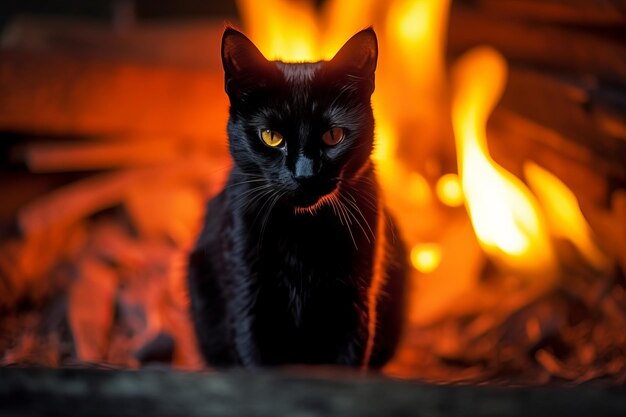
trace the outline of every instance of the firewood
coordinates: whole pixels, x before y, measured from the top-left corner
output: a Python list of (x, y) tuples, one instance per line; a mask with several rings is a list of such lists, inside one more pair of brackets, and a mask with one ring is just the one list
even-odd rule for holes
[(107, 137), (132, 133), (183, 136), (197, 138), (213, 137), (224, 134), (228, 107), (227, 98), (223, 90), (223, 76), (221, 72), (212, 72), (204, 69), (132, 63), (51, 51), (29, 51), (6, 48), (0, 50), (0, 130)]
[(183, 182), (197, 182), (206, 184), (213, 187), (220, 183), (226, 173), (227, 162), (219, 159), (215, 160), (199, 157), (177, 161), (162, 167), (132, 169), (93, 176), (58, 189), (35, 200), (21, 209), (18, 214), (17, 219), (18, 226), (23, 234), (28, 235), (46, 230), (54, 224), (70, 224), (93, 213), (121, 202), (129, 189), (138, 184), (178, 179)]
[(67, 17), (22, 15), (11, 20), (3, 30), (2, 39), (3, 46), (34, 51), (56, 51), (86, 57), (92, 57), (148, 63), (152, 65), (159, 64), (201, 68), (205, 68), (209, 71), (221, 71), (221, 62), (219, 53), (221, 36), (225, 24), (220, 20), (199, 20), (179, 22), (143, 22), (121, 30), (106, 22)]
[(196, 141), (165, 137), (153, 137), (149, 138), (119, 137), (113, 140), (61, 142), (28, 143), (15, 152), (23, 161), (31, 172), (40, 173), (80, 171), (153, 165), (174, 160), (183, 156), (206, 150), (213, 154), (225, 153), (225, 142), (216, 138), (210, 140)]
[(53, 272), (63, 259), (73, 258), (79, 252), (85, 240), (85, 231), (82, 224), (78, 223), (69, 226), (62, 223), (50, 224), (47, 229), (34, 232), (20, 239), (16, 238), (4, 240), (0, 246), (0, 287), (4, 287), (0, 299), (0, 307), (13, 307), (22, 300), (26, 299), (32, 302), (40, 302), (59, 289), (67, 284), (63, 277), (59, 277)]
[(137, 350), (134, 355), (141, 364), (159, 363), (170, 364), (172, 361), (176, 342), (172, 336), (165, 332), (161, 332)]
[(138, 184), (128, 189), (125, 195), (125, 204), (134, 224), (143, 236), (148, 238), (159, 237), (168, 237), (180, 247), (190, 247), (195, 240), (204, 211), (205, 197), (194, 187), (167, 182), (155, 184)]
[(621, 265), (622, 271), (626, 271), (626, 190), (615, 190), (610, 198), (610, 206), (607, 210), (595, 209), (583, 210), (592, 228), (599, 237), (599, 242), (602, 242), (603, 246)]
[(580, 201), (590, 205), (604, 206), (609, 192), (606, 178), (611, 177), (619, 177), (620, 168), (595, 155), (582, 145), (566, 138), (561, 134), (530, 119), (504, 108), (497, 108), (489, 120), (488, 129), (489, 150), (494, 160), (520, 178), (524, 178), (523, 169), (525, 161), (533, 161), (556, 175), (578, 196)]
[[(549, 22), (563, 24), (576, 24), (588, 26), (618, 26), (626, 24), (626, 2), (622, 0), (602, 0), (598, 1), (576, 0), (472, 0), (473, 6), (484, 12), (502, 17), (514, 19), (522, 19), (537, 22)], [(466, 4), (469, 0), (461, 0)]]
[(67, 314), (78, 359), (85, 361), (104, 361), (109, 341), (109, 336), (114, 318), (115, 295), (117, 291), (117, 276), (113, 269), (94, 259), (86, 258), (81, 261), (78, 266), (78, 278), (69, 286), (68, 310)]
[(10, 228), (14, 222), (16, 214), (19, 208), (32, 199), (67, 183), (70, 179), (65, 175), (54, 175), (36, 176), (26, 172), (4, 170), (4, 172), (0, 172), (0, 184), (2, 184), (2, 204), (0, 204), (0, 228), (6, 230)]
[[(508, 82), (500, 105), (552, 130), (590, 150), (597, 158), (611, 164), (613, 172), (621, 179), (626, 180), (626, 167), (623, 162), (626, 155), (626, 134), (619, 136), (626, 131), (626, 90), (622, 91), (620, 97), (620, 90), (609, 91), (597, 86), (581, 84), (563, 79), (559, 77), (526, 68), (511, 67)], [(619, 131), (621, 126), (624, 132)]]
[[(482, 8), (471, 6), (466, 3), (452, 2), (448, 38), (448, 51), (454, 56), (478, 45), (488, 44), (499, 50), (512, 62), (524, 63), (530, 66), (556, 69), (574, 74), (586, 74), (624, 85), (626, 81), (626, 45), (623, 41), (623, 32), (614, 36), (605, 36), (602, 30), (595, 31), (590, 29), (579, 30), (571, 27), (554, 25), (549, 23), (527, 22), (512, 19), (504, 13), (498, 14), (489, 14)], [(588, 7), (596, 7), (595, 1)], [(500, 3), (494, 0), (490, 3)]]

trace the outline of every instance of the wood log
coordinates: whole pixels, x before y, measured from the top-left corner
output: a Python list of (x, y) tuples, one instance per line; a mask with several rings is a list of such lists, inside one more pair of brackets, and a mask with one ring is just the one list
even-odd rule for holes
[(558, 176), (585, 204), (599, 206), (606, 206), (610, 192), (607, 177), (614, 177), (612, 166), (603, 159), (590, 152), (583, 146), (568, 139), (557, 132), (505, 108), (497, 108), (490, 118), (488, 128), (489, 152), (496, 162), (520, 178), (524, 177), (523, 168), (525, 161), (533, 161)]
[(219, 53), (222, 33), (225, 25), (223, 21), (202, 20), (178, 22), (145, 22), (120, 30), (111, 25), (101, 21), (93, 21), (68, 17), (33, 16), (25, 15), (13, 19), (3, 31), (2, 45), (7, 48), (35, 51), (52, 51), (84, 57), (160, 65), (178, 66), (204, 69), (208, 71), (221, 72), (222, 67)]
[(510, 68), (508, 81), (500, 106), (549, 129), (587, 149), (594, 155), (595, 159), (601, 161), (606, 173), (626, 182), (626, 167), (624, 163), (626, 156), (626, 90), (623, 94), (619, 90), (611, 91), (598, 86), (567, 80), (551, 74), (514, 66)]
[(196, 138), (213, 137), (225, 134), (228, 104), (223, 88), (223, 76), (221, 72), (212, 72), (201, 69), (131, 63), (63, 53), (25, 51), (7, 48), (0, 50), (0, 130), (48, 134), (66, 134), (107, 137), (128, 134), (187, 136)]
[(571, 27), (554, 25), (548, 22), (532, 22), (515, 20), (506, 14), (490, 14), (478, 6), (465, 3), (453, 2), (450, 15), (448, 39), (448, 51), (453, 57), (475, 46), (485, 44), (491, 45), (504, 54), (506, 58), (513, 62), (522, 62), (530, 66), (559, 70), (574, 74), (592, 76), (622, 85), (626, 84), (626, 45), (622, 26), (620, 34), (607, 35), (601, 30), (581, 30)]
[(211, 189), (216, 189), (222, 182), (229, 163), (225, 159), (187, 158), (159, 167), (132, 169), (92, 176), (58, 189), (31, 202), (20, 209), (17, 218), (19, 230), (26, 236), (39, 233), (47, 230), (54, 225), (70, 224), (98, 211), (112, 206), (122, 201), (128, 191), (138, 184), (160, 182), (158, 181), (203, 182)]
[(72, 333), (76, 355), (81, 361), (103, 361), (109, 344), (109, 339), (115, 316), (115, 297), (118, 290), (118, 279), (115, 270), (97, 259), (85, 257), (77, 265), (78, 272), (76, 281), (71, 284), (68, 291), (67, 317)]
[(15, 216), (19, 208), (36, 197), (65, 184), (71, 180), (70, 176), (63, 174), (48, 175), (40, 177), (25, 172), (13, 171), (0, 172), (0, 182), (2, 185), (2, 204), (0, 204), (0, 229), (7, 230), (15, 220)]
[(62, 142), (39, 141), (35, 140), (25, 145), (16, 147), (14, 153), (16, 161), (24, 163), (31, 172), (42, 173), (80, 171), (135, 167), (159, 164), (169, 162), (187, 156), (197, 154), (205, 154), (217, 157), (226, 155), (226, 138), (213, 137), (206, 140), (188, 140), (176, 138), (162, 138), (153, 136), (149, 138), (124, 137), (109, 141), (84, 141)]
[[(608, 27), (626, 25), (626, 1), (622, 0), (524, 0), (470, 0), (475, 7), (488, 13), (502, 18), (540, 22), (548, 22), (562, 24), (573, 24), (585, 26), (601, 26)], [(467, 0), (462, 0), (456, 3), (471, 3)]]
[(533, 161), (557, 176), (576, 196), (583, 214), (597, 237), (597, 243), (608, 255), (619, 262), (623, 269), (626, 267), (626, 191), (615, 187), (617, 181), (606, 161), (596, 156), (581, 145), (572, 142), (555, 132), (517, 114), (501, 108), (496, 110), (490, 119), (488, 133), (490, 154), (500, 165), (520, 178), (524, 178), (523, 169), (525, 161)]
[(376, 375), (364, 376), (338, 370), (309, 370), (274, 372), (186, 373), (150, 371), (133, 372), (86, 370), (5, 369), (0, 369), (0, 411), (4, 417), (53, 415), (130, 416), (148, 413), (152, 416), (184, 415), (189, 417), (213, 415), (230, 416), (361, 416), (404, 415), (429, 416), (495, 416), (499, 417), (528, 416), (618, 416), (626, 414), (626, 397), (622, 389), (606, 389), (588, 384), (573, 388), (558, 387), (514, 388), (430, 385), (414, 381), (402, 381), (384, 378)]

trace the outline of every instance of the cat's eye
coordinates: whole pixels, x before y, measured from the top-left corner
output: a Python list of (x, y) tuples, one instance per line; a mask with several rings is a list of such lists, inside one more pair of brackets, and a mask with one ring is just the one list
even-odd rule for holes
[(333, 146), (336, 145), (342, 141), (344, 137), (344, 132), (343, 128), (336, 127), (329, 130), (323, 134), (322, 139), (325, 144), (329, 146)]
[(265, 129), (261, 131), (261, 138), (265, 144), (271, 147), (276, 147), (280, 145), (283, 141), (283, 135), (278, 132), (269, 129)]

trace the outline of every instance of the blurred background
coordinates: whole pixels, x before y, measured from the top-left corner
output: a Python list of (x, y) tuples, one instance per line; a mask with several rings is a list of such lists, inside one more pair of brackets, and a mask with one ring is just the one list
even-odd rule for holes
[(35, 0), (6, 0), (0, 7), (0, 18), (3, 26), (14, 16), (21, 14), (52, 15), (61, 15), (96, 19), (105, 22), (112, 22), (116, 13), (120, 13), (123, 8), (128, 13), (128, 7), (132, 8), (137, 19), (156, 19), (189, 18), (193, 19), (215, 17), (233, 18), (237, 16), (237, 9), (234, 0), (227, 1), (180, 0), (176, 1), (158, 0), (153, 1), (147, 0), (95, 0), (86, 2), (78, 0), (57, 0), (53, 1)]
[(408, 332), (395, 360), (384, 370), (389, 375), (443, 382), (534, 384), (556, 381), (583, 382), (597, 378), (621, 384), (626, 380), (626, 164), (626, 2), (619, 0), (589, 2), (582, 0), (326, 0), (206, 1), (124, 0), (3, 1), (0, 5), (0, 326), (0, 364), (21, 366), (202, 369), (188, 315), (185, 276), (186, 255), (194, 243), (207, 200), (220, 190), (230, 167), (225, 130), (228, 105), (219, 53), (221, 35), (227, 22), (245, 31), (269, 60), (312, 61), (330, 58), (353, 33), (373, 24), (379, 38), (380, 52), (373, 106), (377, 124), (374, 158), (386, 202), (399, 223), (412, 265)]

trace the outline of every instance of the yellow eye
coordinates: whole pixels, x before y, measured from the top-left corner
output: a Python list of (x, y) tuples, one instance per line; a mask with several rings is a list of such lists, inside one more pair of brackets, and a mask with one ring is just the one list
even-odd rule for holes
[(269, 146), (272, 147), (276, 147), (280, 145), (283, 141), (283, 135), (278, 132), (268, 129), (266, 129), (261, 131), (261, 137), (264, 143)]
[(336, 145), (342, 141), (344, 137), (344, 132), (343, 128), (336, 127), (331, 129), (323, 134), (322, 138), (325, 144), (329, 146), (333, 146)]

